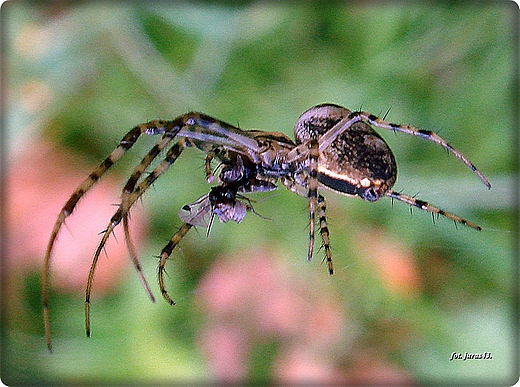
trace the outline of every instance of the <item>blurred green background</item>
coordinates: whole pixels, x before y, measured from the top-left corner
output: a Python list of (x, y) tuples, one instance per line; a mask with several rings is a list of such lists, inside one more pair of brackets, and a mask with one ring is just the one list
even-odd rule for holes
[[(513, 2), (335, 2), (255, 2), (247, 3), (167, 2), (4, 2), (2, 9), (4, 113), (4, 212), (7, 216), (2, 263), (2, 380), (7, 384), (106, 383), (198, 383), (218, 380), (268, 382), (285, 381), (461, 384), (475, 382), (514, 384), (518, 377), (516, 310), (517, 248), (515, 185), (517, 174), (517, 9)], [(311, 263), (306, 261), (308, 215), (305, 200), (280, 187), (276, 194), (250, 195), (256, 211), (272, 221), (250, 214), (239, 224), (214, 224), (208, 239), (203, 229), (189, 233), (168, 264), (168, 286), (178, 305), (171, 307), (161, 299), (155, 278), (158, 253), (181, 224), (177, 210), (209, 191), (203, 168), (204, 155), (190, 150), (143, 197), (141, 208), (145, 225), (137, 250), (158, 301), (151, 304), (126, 259), (117, 269), (110, 290), (93, 294), (93, 338), (84, 338), (82, 287), (74, 291), (55, 290), (51, 306), (55, 354), (45, 350), (40, 302), (40, 273), (46, 240), (63, 202), (55, 202), (44, 220), (27, 211), (30, 206), (45, 206), (53, 199), (35, 186), (26, 203), (18, 201), (12, 177), (52, 187), (56, 176), (67, 178), (66, 171), (38, 172), (56, 162), (34, 161), (38, 143), (52, 143), (54, 157), (69, 161), (85, 177), (135, 124), (158, 118), (169, 119), (193, 109), (246, 129), (281, 131), (292, 137), (292, 128), (299, 115), (309, 107), (326, 101), (388, 117), (389, 121), (434, 130), (469, 157), (489, 179), (493, 187), (489, 192), (463, 164), (436, 145), (408, 136), (379, 130), (395, 153), (400, 173), (395, 189), (418, 197), (484, 227), (481, 233), (437, 218), (386, 199), (372, 203), (325, 192), (336, 273), (328, 277), (320, 249)], [(156, 140), (144, 138), (109, 174), (121, 184), (111, 186), (110, 204), (117, 203), (119, 191), (129, 173)], [(453, 352), (492, 353), (492, 360), (449, 360)], [(34, 244), (36, 253), (19, 258), (17, 244)], [(24, 239), (11, 226), (28, 227), (27, 218), (36, 223)], [(212, 298), (230, 293), (238, 298), (212, 304)], [(255, 264), (272, 274), (262, 283)], [(66, 187), (65, 199), (81, 180), (75, 180)], [(101, 258), (100, 267), (111, 260), (109, 253)], [(81, 202), (73, 216), (81, 216)], [(90, 259), (95, 243), (86, 254)], [(74, 235), (73, 228), (61, 232)]]

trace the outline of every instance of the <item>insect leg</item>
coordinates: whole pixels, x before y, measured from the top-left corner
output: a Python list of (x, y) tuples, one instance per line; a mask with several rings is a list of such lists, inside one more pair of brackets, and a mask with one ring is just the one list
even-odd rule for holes
[(460, 223), (464, 225), (468, 226), (479, 231), (483, 228), (458, 216), (440, 209), (424, 201), (416, 199), (416, 198), (393, 191), (385, 193), (385, 195), (408, 204), (408, 205), (416, 207), (424, 211), (431, 212), (429, 213), (440, 215), (452, 220), (456, 223)]
[(158, 269), (158, 279), (161, 292), (166, 301), (171, 305), (175, 305), (175, 303), (168, 293), (165, 286), (164, 281), (164, 274), (166, 261), (171, 255), (174, 248), (179, 244), (182, 239), (192, 227), (192, 225), (188, 223), (184, 223), (179, 230), (175, 233), (167, 244), (162, 250), (160, 255), (160, 259)]

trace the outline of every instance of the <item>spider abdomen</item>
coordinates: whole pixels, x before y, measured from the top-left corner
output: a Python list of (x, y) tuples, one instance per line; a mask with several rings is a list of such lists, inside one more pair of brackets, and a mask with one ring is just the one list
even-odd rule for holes
[[(359, 121), (352, 124), (338, 135), (331, 143), (319, 152), (317, 180), (323, 185), (339, 193), (358, 197), (370, 201), (376, 201), (393, 187), (397, 177), (397, 166), (392, 152), (387, 144), (371, 126), (364, 122)], [(323, 135), (337, 125), (348, 120), (352, 115), (349, 110), (340, 106), (331, 104), (324, 104), (313, 107), (302, 114), (295, 125), (295, 137), (298, 143), (303, 143), (312, 139), (318, 139), (318, 144)]]

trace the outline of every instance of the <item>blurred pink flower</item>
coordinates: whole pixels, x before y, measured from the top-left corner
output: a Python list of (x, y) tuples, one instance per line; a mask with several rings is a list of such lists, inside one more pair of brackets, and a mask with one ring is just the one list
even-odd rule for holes
[[(264, 343), (277, 343), (275, 356), (270, 366), (271, 374), (264, 377), (281, 383), (342, 384), (364, 373), (371, 362), (356, 364), (357, 369), (344, 369), (345, 359), (356, 358), (357, 354), (352, 352), (356, 335), (351, 333), (357, 329), (348, 318), (348, 312), (333, 292), (325, 292), (318, 287), (309, 286), (309, 277), (300, 278), (277, 259), (277, 253), (259, 249), (246, 251), (217, 261), (200, 281), (198, 297), (207, 319), (199, 337), (199, 344), (213, 374), (219, 382), (242, 382), (252, 370), (251, 358), (255, 347)], [(396, 372), (388, 375), (391, 381), (402, 375), (401, 380), (409, 380), (408, 375), (392, 365), (376, 360), (373, 370), (388, 369)], [(378, 380), (385, 383), (385, 378)]]
[(397, 241), (377, 230), (373, 230), (369, 233), (359, 233), (357, 240), (364, 246), (370, 246), (370, 248), (365, 250), (367, 258), (370, 259), (379, 276), (382, 283), (388, 290), (401, 297), (411, 297), (418, 296), (422, 290), (421, 279), (412, 250), (401, 243)]

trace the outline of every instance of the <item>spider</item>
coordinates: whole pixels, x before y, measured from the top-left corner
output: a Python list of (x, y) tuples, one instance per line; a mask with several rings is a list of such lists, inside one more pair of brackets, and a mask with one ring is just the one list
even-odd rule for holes
[[(162, 296), (172, 305), (176, 304), (169, 295), (164, 284), (165, 264), (176, 246), (193, 226), (209, 227), (216, 216), (222, 222), (232, 221), (240, 222), (249, 210), (255, 212), (250, 201), (244, 194), (277, 189), (278, 181), (290, 191), (307, 198), (309, 218), (309, 239), (307, 258), (312, 259), (314, 249), (316, 222), (318, 224), (329, 274), (334, 274), (326, 216), (325, 198), (317, 191), (321, 188), (372, 202), (386, 196), (435, 215), (442, 216), (477, 230), (482, 228), (456, 215), (438, 208), (425, 201), (391, 190), (397, 178), (397, 167), (393, 152), (373, 127), (409, 134), (438, 144), (457, 157), (472, 170), (489, 189), (491, 185), (481, 172), (463, 155), (434, 132), (409, 126), (394, 124), (362, 111), (351, 111), (339, 105), (327, 103), (313, 106), (300, 116), (294, 127), (294, 141), (283, 133), (241, 129), (201, 113), (189, 112), (169, 121), (157, 120), (138, 125), (129, 131), (110, 154), (76, 189), (62, 208), (55, 223), (46, 249), (42, 279), (42, 297), (45, 335), (48, 348), (52, 351), (50, 328), (49, 298), (50, 267), (53, 248), (58, 234), (67, 217), (71, 215), (79, 201), (102, 177), (138, 140), (141, 135), (160, 135), (159, 139), (133, 170), (122, 190), (120, 204), (102, 235), (91, 265), (85, 290), (85, 313), (86, 335), (90, 337), (90, 299), (94, 275), (99, 256), (115, 227), (122, 223), (128, 251), (141, 281), (150, 299), (154, 302), (154, 297), (144, 276), (128, 230), (129, 212), (133, 205), (147, 190), (179, 157), (185, 148), (194, 147), (205, 153), (205, 175), (208, 183), (213, 182), (216, 174), (218, 184), (212, 187), (208, 194), (181, 208), (179, 215), (184, 223), (161, 251), (158, 270), (158, 279)], [(149, 174), (143, 176), (152, 163), (165, 150), (167, 155)], [(213, 172), (211, 164), (213, 160), (219, 160), (219, 166)]]

